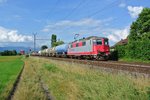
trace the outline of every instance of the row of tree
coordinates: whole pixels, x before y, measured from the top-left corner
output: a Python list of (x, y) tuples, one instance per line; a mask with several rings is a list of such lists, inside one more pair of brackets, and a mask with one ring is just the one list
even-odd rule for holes
[(126, 58), (139, 59), (146, 60), (150, 60), (150, 8), (144, 8), (143, 10), (135, 22), (134, 21), (130, 27), (130, 33), (128, 37), (127, 36), (128, 40), (128, 44), (126, 45), (122, 45), (122, 46), (120, 45), (116, 46), (116, 51), (117, 49), (119, 58), (126, 57)]
[(2, 52), (0, 52), (1, 57), (2, 56), (10, 56), (17, 55), (17, 51), (15, 50), (6, 50)]

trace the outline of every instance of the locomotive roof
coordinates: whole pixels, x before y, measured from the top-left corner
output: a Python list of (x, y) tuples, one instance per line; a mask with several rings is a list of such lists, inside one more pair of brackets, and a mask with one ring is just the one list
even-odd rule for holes
[(103, 39), (101, 38), (105, 39), (109, 39), (105, 37), (92, 36), (89, 37), (85, 38), (84, 38), (77, 40), (76, 40), (70, 43), (78, 42), (91, 39)]

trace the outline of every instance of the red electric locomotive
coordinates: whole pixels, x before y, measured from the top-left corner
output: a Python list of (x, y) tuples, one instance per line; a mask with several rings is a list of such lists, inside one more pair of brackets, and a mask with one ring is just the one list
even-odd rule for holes
[(67, 54), (68, 56), (75, 57), (88, 58), (101, 60), (105, 60), (109, 57), (108, 56), (110, 53), (108, 41), (108, 38), (93, 36), (90, 37), (81, 39), (77, 41), (75, 41), (71, 43), (69, 43), (69, 46)]

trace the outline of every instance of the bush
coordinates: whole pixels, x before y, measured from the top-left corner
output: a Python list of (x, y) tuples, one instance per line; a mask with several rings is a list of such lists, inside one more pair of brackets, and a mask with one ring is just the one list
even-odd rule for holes
[(133, 58), (145, 60), (150, 60), (150, 41), (148, 40), (146, 41), (136, 41), (129, 44), (128, 45), (127, 53), (128, 57)]
[(127, 57), (128, 58), (137, 59), (146, 60), (150, 60), (150, 40), (147, 40), (143, 41), (136, 41), (129, 43), (128, 44), (128, 45), (119, 46), (121, 45), (117, 46), (116, 45), (116, 49), (118, 52), (118, 57), (121, 58)]
[(115, 48), (115, 49), (118, 53), (118, 57), (121, 58), (125, 57), (126, 55), (126, 45), (117, 45)]
[(118, 59), (118, 51), (116, 50), (110, 52), (109, 60), (112, 60), (117, 61)]

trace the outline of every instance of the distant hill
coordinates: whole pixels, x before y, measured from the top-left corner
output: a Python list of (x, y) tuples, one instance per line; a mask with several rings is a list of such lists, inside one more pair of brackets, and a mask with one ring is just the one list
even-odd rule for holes
[[(20, 50), (24, 50), (27, 54), (31, 48), (32, 52), (33, 50), (33, 48), (25, 47), (0, 47), (0, 52), (4, 51), (5, 50), (17, 50), (15, 51), (20, 52)], [(39, 48), (37, 48), (37, 51), (39, 51)]]

